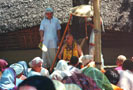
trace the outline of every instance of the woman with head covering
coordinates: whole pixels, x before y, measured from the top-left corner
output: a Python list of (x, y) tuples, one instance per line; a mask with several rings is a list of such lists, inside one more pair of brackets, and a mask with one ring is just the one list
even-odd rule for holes
[(28, 75), (28, 66), (26, 62), (24, 61), (19, 61), (18, 63), (22, 65), (24, 69), (23, 74), (24, 75), (27, 77)]
[(8, 64), (4, 59), (0, 59), (0, 79), (2, 74), (2, 73), (7, 66)]
[(112, 86), (111, 85), (111, 84), (107, 78), (101, 71), (96, 68), (95, 67), (95, 63), (93, 59), (93, 56), (91, 55), (84, 55), (81, 59), (83, 64), (84, 64), (85, 67), (82, 69), (82, 73), (89, 77), (90, 77), (96, 82), (97, 86), (103, 90), (113, 90)]
[(122, 66), (124, 61), (127, 59), (126, 56), (122, 55), (119, 55), (117, 58), (116, 62), (117, 68), (116, 66), (115, 70), (122, 70)]
[(133, 90), (133, 77), (132, 79), (133, 75), (133, 62), (130, 60), (125, 60), (122, 66), (122, 69), (124, 70), (119, 70), (120, 78), (120, 79), (117, 85), (124, 90)]
[(49, 76), (49, 74), (48, 70), (42, 67), (43, 61), (40, 57), (35, 57), (34, 59), (29, 62), (29, 67), (30, 65), (31, 69), (28, 74), (28, 77), (36, 75)]
[(16, 86), (17, 86), (25, 79), (27, 78), (23, 78), (23, 73), (24, 69), (22, 65), (17, 63), (13, 63), (15, 64), (11, 64), (10, 67), (11, 68), (15, 71), (16, 75)]
[(15, 71), (11, 68), (8, 68), (4, 70), (1, 77), (0, 84), (0, 90), (13, 90), (14, 89), (15, 90), (16, 86), (16, 75)]
[(60, 60), (57, 64), (54, 71), (50, 76), (51, 79), (57, 80), (61, 81), (64, 77), (69, 76), (71, 76), (71, 72), (70, 74), (69, 69), (67, 62), (63, 60)]

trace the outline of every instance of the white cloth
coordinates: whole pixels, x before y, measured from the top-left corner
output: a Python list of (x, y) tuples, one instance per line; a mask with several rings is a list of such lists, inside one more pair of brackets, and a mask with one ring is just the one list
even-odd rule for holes
[(50, 19), (50, 20), (44, 17), (45, 18), (41, 21), (40, 30), (44, 31), (43, 43), (47, 48), (48, 49), (47, 52), (43, 52), (42, 55), (42, 59), (44, 60), (43, 67), (50, 68), (55, 57), (56, 53), (58, 38), (57, 31), (61, 29), (61, 27), (59, 23), (59, 20), (57, 18), (53, 17)]
[(36, 72), (32, 70), (29, 70), (28, 77), (36, 75), (45, 76), (49, 76), (49, 71), (47, 69), (43, 68), (42, 68), (40, 72)]
[(28, 77), (34, 76), (37, 75), (41, 76), (42, 75), (38, 72), (36, 72), (32, 70), (28, 73)]
[(59, 25), (59, 20), (56, 18), (54, 17), (51, 19), (50, 20), (45, 18), (41, 21), (40, 30), (43, 30), (44, 32), (44, 39), (43, 37), (44, 41), (43, 39), (43, 44), (46, 45), (47, 48), (57, 48), (57, 40), (58, 42), (57, 30), (60, 30), (61, 28), (60, 23)]
[(20, 75), (24, 70), (23, 66), (22, 65), (18, 63), (13, 63), (15, 64), (11, 64), (10, 67), (13, 68), (16, 73), (16, 76)]
[(43, 68), (42, 67), (40, 74), (43, 76), (49, 76), (49, 71), (47, 69)]
[(23, 73), (27, 78), (28, 74), (28, 66), (26, 62), (27, 61), (19, 61), (18, 63), (22, 65), (24, 69)]
[(132, 72), (128, 70), (120, 70), (118, 71), (120, 75), (120, 79), (118, 83), (118, 86), (124, 90), (133, 90), (133, 72)]
[(43, 61), (44, 61), (43, 63), (43, 67), (50, 68), (51, 67), (53, 62), (56, 55), (56, 50), (57, 52), (56, 48), (48, 48), (48, 51), (47, 52), (43, 52), (42, 55)]
[(50, 76), (51, 79), (57, 80), (61, 81), (64, 77), (69, 76), (71, 76), (71, 74), (69, 70), (67, 62), (63, 60), (60, 60), (57, 64), (54, 71)]
[(71, 74), (78, 73), (82, 73), (81, 70), (71, 65), (68, 66), (68, 67)]
[(39, 65), (40, 67), (40, 63), (43, 63), (43, 61), (40, 57), (36, 57), (32, 59), (29, 63), (29, 65), (31, 68)]

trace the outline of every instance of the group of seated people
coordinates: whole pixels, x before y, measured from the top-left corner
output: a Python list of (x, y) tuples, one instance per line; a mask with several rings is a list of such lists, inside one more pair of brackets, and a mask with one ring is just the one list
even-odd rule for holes
[[(36, 57), (32, 59), (29, 63), (29, 65), (24, 61), (20, 61), (9, 66), (6, 60), (0, 59), (0, 73), (1, 71), (0, 80), (0, 90), (133, 90), (133, 61), (131, 60), (127, 60), (125, 56), (123, 55), (118, 56), (117, 60), (116, 64), (117, 62), (118, 67), (114, 68), (105, 69), (105, 72), (101, 72), (100, 70), (95, 67), (95, 62), (93, 59), (93, 55), (83, 55), (79, 63), (79, 58), (75, 56), (72, 56), (69, 62), (62, 59), (58, 61), (53, 71), (54, 72), (50, 72), (45, 68), (43, 68), (42, 63), (43, 65), (43, 61), (40, 57)], [(82, 63), (83, 66), (81, 68), (79, 64), (80, 63)]]

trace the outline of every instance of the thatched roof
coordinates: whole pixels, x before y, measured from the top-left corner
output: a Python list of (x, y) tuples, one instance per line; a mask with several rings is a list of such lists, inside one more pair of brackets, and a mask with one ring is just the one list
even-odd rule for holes
[(67, 20), (69, 16), (68, 11), (69, 13), (69, 11), (72, 6), (72, 1), (70, 0), (0, 0), (0, 30), (1, 34), (3, 32), (13, 31), (22, 29), (34, 26), (39, 25), (44, 16), (45, 8), (49, 6), (53, 7), (54, 9), (54, 16), (59, 18), (59, 19), (61, 23), (63, 22), (67, 22)]
[[(1, 0), (0, 1), (0, 33), (11, 31), (20, 30), (26, 28), (32, 27), (40, 24), (41, 21), (44, 16), (44, 9), (48, 6), (52, 6), (54, 9), (54, 16), (58, 17), (61, 23), (64, 23), (68, 21), (69, 13), (70, 8), (74, 5), (75, 7), (74, 3), (83, 4), (83, 1), (84, 1), (87, 5), (86, 0)], [(129, 32), (133, 31), (133, 0), (101, 0), (101, 15), (103, 19), (105, 27), (106, 30), (121, 31)], [(82, 2), (78, 2), (81, 1), (82, 1)], [(88, 1), (90, 0), (87, 0)]]
[(101, 15), (104, 21), (105, 29), (108, 30), (118, 31), (129, 32), (133, 32), (133, 0), (101, 0)]

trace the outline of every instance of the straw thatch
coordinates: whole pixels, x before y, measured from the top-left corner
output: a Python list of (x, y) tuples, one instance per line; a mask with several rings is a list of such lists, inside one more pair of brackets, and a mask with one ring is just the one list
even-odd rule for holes
[(133, 32), (133, 0), (101, 0), (101, 15), (104, 21), (105, 29), (108, 30), (118, 31), (127, 32)]
[(4, 33), (9, 31), (13, 31), (20, 30), (22, 29), (31, 27), (39, 25), (44, 16), (45, 8), (50, 6), (54, 8), (54, 16), (59, 18), (59, 19), (61, 23), (63, 22), (67, 22), (67, 20), (69, 16), (68, 11), (69, 13), (69, 11), (72, 6), (72, 1), (70, 0), (0, 0), (0, 33)]
[[(75, 6), (83, 4), (89, 4), (87, 3), (93, 0), (0, 0), (0, 33), (4, 33), (9, 31), (13, 31), (20, 30), (26, 28), (28, 28), (39, 25), (41, 21), (44, 16), (45, 8), (48, 6), (52, 6), (54, 9), (54, 16), (58, 17), (61, 23), (66, 23), (68, 20), (70, 7), (71, 9), (73, 5), (74, 6)], [(107, 30), (117, 31), (128, 32), (132, 32), (133, 30), (133, 0), (101, 0), (101, 15), (103, 19), (105, 28)]]

